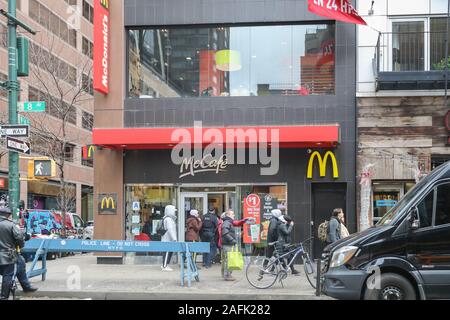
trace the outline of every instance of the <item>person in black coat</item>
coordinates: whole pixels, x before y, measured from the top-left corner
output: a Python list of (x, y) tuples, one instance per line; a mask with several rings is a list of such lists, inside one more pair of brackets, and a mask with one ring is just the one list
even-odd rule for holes
[(272, 213), (272, 218), (271, 216), (268, 229), (267, 240), (268, 245), (267, 248), (266, 253), (266, 257), (270, 259), (273, 256), (274, 252), (274, 245), (270, 246), (269, 243), (274, 243), (272, 242), (278, 241), (278, 227), (280, 223), (281, 223), (279, 219), (282, 215), (282, 211), (278, 209), (274, 209), (270, 212)]
[[(293, 230), (294, 224), (292, 218), (286, 215), (287, 216), (282, 216), (279, 218), (280, 222), (278, 226), (278, 239), (277, 250), (281, 253), (286, 253), (285, 246), (291, 244), (292, 240), (292, 236), (291, 235)], [(299, 274), (299, 272), (294, 268), (294, 264), (291, 265), (291, 270), (293, 275)], [(289, 255), (286, 259), (291, 260), (293, 255)], [(286, 266), (287, 265), (283, 263), (285, 268)]]

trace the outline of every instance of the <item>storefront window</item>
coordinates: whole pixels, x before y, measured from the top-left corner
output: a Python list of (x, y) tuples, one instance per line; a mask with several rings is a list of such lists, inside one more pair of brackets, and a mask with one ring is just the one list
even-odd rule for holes
[(128, 91), (129, 97), (140, 98), (181, 97), (194, 97), (292, 95), (314, 95), (335, 94), (335, 24), (319, 24), (317, 25), (295, 25), (243, 26), (235, 27), (225, 26), (193, 28), (136, 29), (128, 31), (129, 57), (129, 68)]
[(126, 186), (126, 234), (127, 240), (138, 239), (143, 239), (147, 237), (154, 241), (161, 241), (160, 237), (156, 233), (156, 227), (159, 221), (163, 218), (165, 205), (173, 205), (177, 207), (176, 187), (167, 186), (149, 186)]
[(251, 207), (255, 204), (259, 210), (259, 224), (251, 225), (246, 225), (242, 228), (237, 228), (240, 240), (245, 254), (253, 254), (262, 253), (267, 246), (267, 234), (269, 225), (269, 221), (272, 215), (271, 212), (274, 209), (280, 209), (284, 215), (288, 215), (287, 208), (287, 185), (274, 185), (270, 186), (266, 185), (251, 185), (249, 186), (238, 186), (238, 191), (240, 202), (240, 207), (237, 215), (236, 216), (238, 220), (247, 217), (251, 217), (251, 211), (255, 211)]

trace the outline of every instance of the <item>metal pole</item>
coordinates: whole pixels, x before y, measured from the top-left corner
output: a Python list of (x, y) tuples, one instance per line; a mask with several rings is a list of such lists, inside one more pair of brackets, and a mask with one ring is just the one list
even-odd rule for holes
[(316, 296), (320, 296), (321, 294), (321, 260), (320, 258), (316, 260), (317, 267), (316, 274)]
[[(12, 19), (8, 19), (8, 59), (9, 69), (8, 73), (9, 89), (9, 124), (17, 124), (17, 117), (18, 119), (17, 108), (19, 85), (17, 79), (17, 34), (16, 30), (17, 26), (16, 22)], [(9, 207), (13, 214), (13, 219), (18, 219), (18, 214), (17, 210), (19, 202), (20, 187), (19, 174), (19, 156), (17, 152), (13, 152), (9, 151)], [(16, 17), (16, 0), (8, 0), (8, 12), (11, 17)]]
[(445, 102), (444, 100), (445, 110), (449, 109), (448, 108), (448, 64), (449, 48), (448, 50), (449, 42), (449, 28), (450, 8), (450, 0), (448, 0), (447, 18), (446, 25), (446, 29), (445, 50)]

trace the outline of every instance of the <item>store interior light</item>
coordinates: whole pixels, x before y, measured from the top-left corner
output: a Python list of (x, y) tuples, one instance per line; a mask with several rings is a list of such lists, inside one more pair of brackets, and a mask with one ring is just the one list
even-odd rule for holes
[(242, 69), (241, 61), (241, 57), (239, 52), (234, 50), (221, 50), (216, 52), (216, 67), (218, 70), (230, 72), (233, 71), (237, 71)]

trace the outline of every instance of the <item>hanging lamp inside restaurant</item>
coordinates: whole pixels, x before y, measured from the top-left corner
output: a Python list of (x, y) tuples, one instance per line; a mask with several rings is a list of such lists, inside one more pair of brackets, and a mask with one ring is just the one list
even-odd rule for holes
[(229, 71), (237, 71), (241, 69), (242, 68), (241, 61), (241, 57), (239, 52), (235, 50), (230, 50), (226, 49), (228, 50), (220, 50), (216, 52), (216, 67), (218, 70), (231, 72)]

